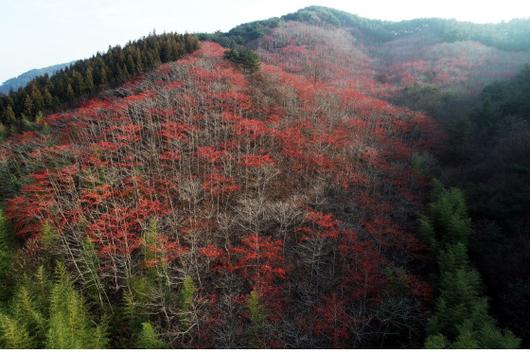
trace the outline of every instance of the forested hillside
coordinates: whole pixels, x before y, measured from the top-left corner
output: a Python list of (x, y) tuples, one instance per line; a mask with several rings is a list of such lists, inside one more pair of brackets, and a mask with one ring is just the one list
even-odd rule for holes
[(47, 67), (39, 69), (33, 69), (23, 73), (20, 75), (7, 80), (0, 85), (0, 93), (6, 94), (11, 91), (15, 91), (25, 86), (32, 80), (37, 77), (46, 75), (51, 76), (56, 72), (62, 69), (67, 67), (73, 63), (71, 61), (70, 63), (60, 64), (54, 65)]
[[(189, 35), (155, 34), (77, 63), (53, 76), (38, 78), (22, 89), (2, 98), (4, 132), (0, 157), (0, 183), (3, 210), (0, 214), (0, 346), (8, 348), (309, 348), (515, 348), (529, 343), (525, 314), (528, 310), (528, 192), (529, 162), (528, 98), (530, 47), (527, 42), (528, 21), (489, 26), (432, 19), (396, 23), (368, 20), (328, 8), (312, 7), (279, 18), (241, 25), (226, 33)], [(48, 105), (37, 98), (47, 90), (53, 98)]]
[(46, 74), (35, 78), (24, 87), (5, 95), (0, 95), (0, 135), (23, 130), (32, 130), (35, 122), (40, 123), (44, 113), (51, 113), (63, 109), (70, 108), (108, 88), (116, 87), (144, 72), (148, 72), (162, 63), (175, 60), (186, 54), (198, 48), (197, 40), (194, 36), (169, 33), (160, 35), (152, 34), (134, 42), (130, 42), (122, 48), (118, 46), (111, 48), (104, 54), (98, 53), (91, 58), (78, 61), (71, 65), (50, 76)]

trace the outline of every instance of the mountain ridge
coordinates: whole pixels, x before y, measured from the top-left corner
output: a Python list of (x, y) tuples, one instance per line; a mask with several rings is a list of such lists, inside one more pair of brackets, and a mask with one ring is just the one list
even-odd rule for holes
[(8, 94), (11, 90), (15, 91), (18, 89), (23, 87), (32, 80), (37, 77), (45, 75), (52, 75), (56, 72), (69, 66), (76, 62), (75, 60), (66, 63), (58, 64), (53, 65), (40, 68), (37, 68), (26, 71), (19, 75), (6, 80), (0, 86), (0, 93)]
[[(264, 24), (269, 21), (275, 22), (277, 20), (298, 20), (327, 22), (329, 24), (342, 25), (355, 24), (355, 20), (361, 24), (376, 26), (398, 27), (401, 25), (409, 25), (415, 23), (426, 29), (427, 22), (450, 25), (451, 24), (466, 25), (473, 27), (476, 31), (480, 28), (487, 28), (494, 32), (494, 28), (498, 28), (497, 32), (506, 32), (505, 28), (509, 27), (515, 24), (523, 26), (524, 30), (519, 34), (521, 37), (528, 38), (530, 34), (530, 18), (515, 18), (508, 21), (504, 21), (496, 23), (477, 23), (466, 21), (460, 21), (453, 19), (431, 17), (394, 21), (367, 18), (340, 10), (323, 6), (309, 6), (292, 13), (263, 20), (254, 21), (239, 25), (226, 32), (235, 34), (239, 32), (245, 32), (241, 30), (249, 25), (259, 23)], [(12, 89), (17, 89), (28, 83), (32, 79), (43, 74), (51, 74), (75, 62), (75, 60), (67, 63), (53, 65), (41, 68), (31, 69), (17, 76), (8, 79), (0, 85), (0, 93), (7, 93)], [(390, 39), (403, 33), (397, 30), (385, 32), (384, 38)], [(466, 34), (459, 34), (453, 33), (454, 39), (459, 38), (464, 38)], [(526, 45), (525, 50), (530, 50), (530, 39)], [(24, 77), (24, 81), (16, 82), (12, 82)], [(327, 12), (327, 17), (320, 18), (319, 14), (324, 16)], [(268, 24), (263, 27), (271, 26)]]

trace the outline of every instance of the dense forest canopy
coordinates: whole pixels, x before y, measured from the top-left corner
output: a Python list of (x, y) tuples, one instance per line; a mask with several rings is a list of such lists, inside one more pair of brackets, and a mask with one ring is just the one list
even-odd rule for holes
[(225, 33), (154, 34), (74, 64), (54, 75), (38, 77), (22, 89), (0, 97), (1, 134), (0, 175), (0, 348), (244, 348), (355, 348), (515, 348), (529, 345), (530, 277), (530, 188), (530, 20), (483, 25), (438, 19), (391, 22), (366, 19), (333, 9), (312, 6), (282, 17), (243, 24)]

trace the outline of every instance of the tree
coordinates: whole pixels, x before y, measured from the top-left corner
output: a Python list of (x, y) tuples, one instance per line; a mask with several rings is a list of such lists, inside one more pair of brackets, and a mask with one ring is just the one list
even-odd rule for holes
[(260, 295), (256, 290), (252, 290), (247, 300), (247, 307), (250, 315), (252, 340), (257, 347), (259, 344), (259, 336), (264, 328), (266, 318), (266, 314), (265, 309), (260, 299)]
[(241, 47), (243, 48), (231, 49), (225, 52), (225, 58), (233, 62), (243, 70), (250, 73), (253, 73), (259, 70), (260, 66), (259, 56), (252, 51), (248, 49)]
[(193, 316), (193, 303), (196, 292), (196, 288), (192, 278), (188, 275), (186, 275), (183, 282), (182, 287), (179, 293), (179, 300), (181, 315), (181, 322), (185, 330), (191, 325)]
[(56, 271), (57, 279), (51, 290), (48, 329), (46, 336), (46, 347), (55, 349), (74, 348), (104, 348), (107, 342), (103, 326), (96, 326), (92, 325), (89, 319), (86, 304), (81, 296), (74, 290), (72, 281), (65, 268), (59, 264)]
[(8, 105), (4, 112), (3, 118), (3, 122), (8, 126), (14, 125), (16, 122), (16, 118), (15, 114), (11, 105)]
[[(46, 113), (54, 112), (59, 109), (72, 107), (84, 99), (110, 86), (122, 84), (131, 77), (147, 69), (151, 70), (159, 63), (177, 59), (186, 53), (190, 53), (198, 48), (198, 41), (194, 36), (171, 33), (161, 35), (152, 35), (127, 44), (124, 48), (118, 47), (110, 47), (104, 55), (99, 53), (89, 59), (81, 60), (55, 73), (50, 77), (46, 76), (39, 76), (32, 80), (24, 87), (15, 92), (11, 92), (8, 96), (0, 95), (0, 112), (3, 124), (8, 128), (15, 127), (20, 130), (24, 126), (15, 126), (17, 118), (20, 121), (23, 115), (31, 122), (39, 111)], [(154, 46), (146, 45), (153, 42)], [(165, 48), (162, 54), (160, 48)], [(30, 128), (31, 124), (25, 124)]]
[(0, 347), (4, 348), (17, 349), (24, 349), (33, 348), (34, 346), (33, 342), (30, 337), (28, 330), (16, 319), (0, 313)]
[(167, 348), (167, 345), (159, 338), (157, 333), (150, 322), (144, 322), (141, 326), (141, 330), (136, 341), (135, 348), (148, 349), (158, 349)]
[(37, 271), (33, 277), (19, 283), (6, 314), (0, 314), (0, 342), (7, 348), (103, 348), (108, 344), (104, 325), (95, 326), (91, 321), (84, 298), (74, 289), (72, 281), (64, 266), (59, 263), (56, 270), (57, 279), (52, 282), (46, 276), (42, 267)]
[(481, 283), (480, 274), (471, 266), (467, 253), (468, 237), (472, 234), (471, 224), (462, 192), (455, 188), (446, 191), (438, 182), (433, 193), (434, 200), (429, 206), (430, 216), (421, 218), (421, 228), (423, 232), (429, 239), (438, 261), (439, 283), (440, 294), (435, 304), (435, 310), (427, 325), (428, 336), (425, 342), (426, 348), (517, 348), (521, 341), (510, 332), (500, 330), (496, 325), (495, 321), (488, 313), (488, 301), (481, 293)]

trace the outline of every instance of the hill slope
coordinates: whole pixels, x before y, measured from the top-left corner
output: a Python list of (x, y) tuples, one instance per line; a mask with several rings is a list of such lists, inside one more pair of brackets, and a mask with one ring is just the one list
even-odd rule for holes
[(39, 76), (47, 75), (50, 76), (56, 72), (71, 65), (73, 62), (68, 63), (60, 64), (50, 66), (43, 68), (37, 69), (33, 69), (23, 73), (16, 77), (7, 80), (0, 85), (0, 93), (8, 94), (12, 90), (14, 91), (27, 85), (30, 81)]
[[(106, 322), (94, 337), (109, 337), (96, 343), (113, 347), (418, 347), (424, 345), (426, 323), (434, 301), (438, 317), (428, 323), (429, 344), (441, 346), (517, 346), (519, 340), (497, 329), (480, 290), (480, 278), (468, 263), (465, 246), (471, 233), (464, 202), (457, 191), (437, 191), (441, 201), (431, 203), (432, 234), (445, 230), (453, 251), (428, 243), (418, 230), (417, 219), (425, 210), (429, 182), (428, 167), (445, 142), (445, 135), (428, 115), (387, 102), (408, 85), (426, 84), (472, 92), (499, 75), (497, 71), (473, 83), (460, 74), (473, 75), (509, 57), (508, 70), (516, 70), (529, 52), (513, 53), (467, 37), (465, 41), (448, 42), (443, 31), (409, 30), (423, 21), (396, 24), (365, 20), (330, 9), (309, 8), (283, 18), (244, 25), (226, 34), (201, 35), (237, 48), (228, 54), (220, 44), (204, 40), (181, 58), (138, 72), (132, 79), (101, 86), (102, 92), (71, 110), (45, 116), (33, 125), (34, 130), (13, 134), (2, 142), (0, 179), (6, 216), (22, 245), (13, 258), (11, 281), (18, 284), (13, 293), (35, 292), (36, 299), (14, 300), (12, 313), (0, 316), (0, 327), (16, 327), (23, 342), (31, 341), (35, 347), (48, 347), (55, 326), (46, 322), (46, 296), (38, 286), (46, 281), (27, 281), (60, 260), (57, 273), (70, 273), (76, 289), (87, 301), (92, 322)], [(435, 272), (460, 276), (453, 286), (435, 281), (435, 288), (426, 280)], [(479, 52), (493, 60), (473, 60), (459, 66), (460, 56), (473, 57)], [(458, 69), (443, 80), (444, 70), (430, 71), (444, 65)], [(449, 271), (439, 271), (433, 253), (448, 264)], [(28, 317), (18, 315), (21, 305), (32, 310)], [(258, 62), (241, 44), (254, 49), (262, 63)], [(446, 304), (433, 298), (442, 287)], [(459, 289), (472, 299), (461, 303)], [(416, 55), (400, 55), (406, 47)], [(448, 315), (455, 306), (461, 315)]]
[[(48, 135), (23, 134), (12, 139), (14, 151), (25, 149), (29, 157), (18, 161), (32, 170), (19, 195), (8, 202), (7, 214), (20, 238), (38, 238), (43, 221), (51, 224), (62, 241), (52, 251), (63, 255), (69, 266), (82, 266), (80, 282), (89, 287), (97, 277), (101, 294), (116, 306), (133, 282), (151, 272), (167, 271), (172, 283), (162, 283), (156, 274), (146, 308), (138, 302), (137, 314), (150, 317), (171, 341), (179, 337), (172, 329), (186, 330), (177, 313), (167, 322), (158, 322), (163, 311), (180, 311), (159, 301), (160, 290), (179, 292), (184, 274), (200, 285), (196, 295), (201, 305), (190, 320), (199, 327), (178, 340), (178, 346), (202, 336), (202, 345), (249, 346), (245, 302), (252, 291), (267, 314), (254, 340), (265, 346), (341, 346), (382, 344), (380, 332), (418, 336), (423, 313), (422, 302), (429, 299), (429, 287), (406, 266), (426, 249), (408, 229), (414, 210), (420, 206), (417, 194), (421, 178), (411, 171), (409, 161), (414, 145), (426, 145), (432, 133), (413, 134), (411, 129), (429, 125), (427, 118), (355, 91), (355, 82), (326, 82), (288, 73), (278, 66), (264, 63), (259, 73), (245, 77), (223, 58), (224, 48), (204, 41), (199, 52), (180, 61), (159, 67), (156, 71), (120, 89), (120, 97), (92, 101), (70, 113), (45, 117), (52, 133)], [(99, 264), (90, 270), (81, 258), (66, 253), (82, 249), (87, 237), (93, 245)], [(338, 328), (332, 318), (314, 320), (313, 311), (339, 310), (345, 321)], [(145, 248), (146, 231), (153, 237), (153, 247)], [(388, 285), (397, 280), (404, 289), (394, 292)], [(5, 157), (17, 163), (17, 153)], [(132, 291), (135, 302), (141, 293)], [(233, 302), (236, 307), (219, 304)]]
[[(379, 81), (393, 85), (397, 90), (415, 85), (431, 85), (444, 89), (455, 90), (459, 93), (476, 94), (486, 85), (496, 80), (512, 77), (530, 60), (530, 20), (513, 20), (506, 23), (483, 25), (440, 19), (423, 19), (395, 22), (366, 19), (330, 8), (312, 6), (282, 17), (245, 24), (237, 27), (226, 33), (218, 33), (202, 37), (219, 41), (223, 45), (246, 45), (255, 48), (255, 41), (271, 34), (292, 23), (303, 23), (311, 28), (334, 29), (349, 33), (348, 43), (371, 59), (375, 77)], [(286, 45), (286, 42), (274, 45)]]

